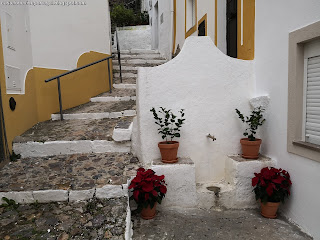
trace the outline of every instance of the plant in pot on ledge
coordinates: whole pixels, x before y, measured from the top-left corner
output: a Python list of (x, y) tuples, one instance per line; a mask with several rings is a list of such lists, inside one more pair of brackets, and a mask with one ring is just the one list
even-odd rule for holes
[(280, 202), (284, 202), (284, 199), (290, 195), (290, 188), (292, 184), (290, 179), (290, 175), (287, 171), (280, 169), (274, 168), (270, 168), (266, 167), (261, 170), (260, 173), (254, 173), (255, 177), (252, 178), (252, 185), (254, 188), (256, 199), (261, 201), (261, 215), (267, 218), (277, 218), (277, 212)]
[(156, 214), (156, 205), (157, 203), (161, 204), (162, 200), (165, 196), (167, 190), (164, 178), (164, 174), (160, 176), (156, 175), (154, 171), (150, 169), (146, 170), (143, 168), (138, 168), (136, 177), (130, 183), (129, 189), (133, 189), (133, 194), (129, 199), (134, 199), (138, 206), (137, 212), (141, 212), (141, 217), (146, 220), (154, 218)]
[(258, 107), (253, 110), (250, 116), (245, 116), (237, 109), (235, 109), (241, 121), (245, 123), (249, 126), (245, 131), (243, 135), (247, 137), (248, 138), (242, 138), (240, 141), (242, 148), (242, 156), (243, 158), (252, 159), (257, 159), (259, 158), (259, 154), (260, 146), (262, 142), (262, 140), (255, 137), (258, 127), (262, 125), (265, 121), (264, 117), (263, 119), (263, 114), (264, 110), (262, 107)]
[(178, 162), (177, 154), (179, 146), (179, 142), (173, 140), (175, 137), (178, 138), (180, 137), (180, 129), (184, 123), (185, 119), (183, 118), (185, 114), (183, 109), (179, 110), (180, 118), (173, 114), (171, 110), (167, 110), (166, 108), (160, 107), (160, 110), (156, 111), (154, 107), (150, 110), (153, 114), (156, 123), (159, 127), (157, 132), (162, 135), (162, 139), (165, 139), (165, 141), (159, 142), (158, 145), (162, 158), (162, 162), (167, 163), (174, 163)]

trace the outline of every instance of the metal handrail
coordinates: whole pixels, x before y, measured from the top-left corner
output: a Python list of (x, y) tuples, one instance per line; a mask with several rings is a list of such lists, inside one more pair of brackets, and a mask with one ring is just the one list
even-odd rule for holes
[(59, 102), (60, 116), (60, 120), (63, 120), (62, 106), (61, 91), (60, 78), (62, 77), (78, 71), (96, 64), (100, 63), (104, 61), (107, 61), (108, 65), (108, 74), (110, 90), (110, 93), (112, 93), (111, 77), (110, 72), (110, 63), (109, 59), (111, 59), (114, 57), (112, 56), (105, 58), (91, 63), (86, 65), (72, 70), (56, 76), (46, 80), (45, 79), (45, 83), (47, 83), (57, 79), (58, 86)]
[(116, 29), (116, 40), (117, 50), (118, 60), (120, 75), (119, 73), (120, 77), (120, 81), (122, 84), (122, 71), (121, 67), (122, 69), (121, 64), (121, 55), (120, 57), (121, 53), (120, 48), (118, 35), (117, 28)]

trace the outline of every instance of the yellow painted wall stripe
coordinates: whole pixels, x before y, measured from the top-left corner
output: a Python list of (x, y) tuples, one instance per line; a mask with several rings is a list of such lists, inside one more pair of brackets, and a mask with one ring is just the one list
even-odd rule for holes
[[(237, 7), (238, 14), (237, 21), (238, 19), (237, 38), (237, 51), (238, 59), (249, 60), (253, 60), (254, 58), (255, 36), (255, 0), (242, 0), (243, 2), (243, 24), (241, 24), (241, 0), (238, 0), (237, 5), (238, 3), (238, 9)], [(241, 43), (241, 35), (243, 40), (243, 46)], [(241, 25), (243, 25), (243, 29), (241, 29)]]
[(177, 9), (177, 5), (176, 0), (173, 0), (173, 5), (174, 9), (173, 12), (174, 10), (173, 15), (173, 29), (174, 33), (173, 31), (174, 36), (173, 37), (173, 45), (172, 54), (175, 54), (176, 37), (176, 31), (177, 19), (177, 15), (176, 13)]

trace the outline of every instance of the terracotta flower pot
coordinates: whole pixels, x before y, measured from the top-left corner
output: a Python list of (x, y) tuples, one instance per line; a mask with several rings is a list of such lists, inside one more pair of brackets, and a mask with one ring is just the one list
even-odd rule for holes
[(275, 202), (277, 203), (272, 202), (262, 203), (261, 201), (261, 215), (266, 218), (270, 218), (273, 219), (277, 217), (277, 211), (280, 204), (280, 202)]
[(242, 157), (248, 159), (257, 159), (259, 158), (259, 154), (260, 146), (262, 142), (262, 140), (260, 139), (256, 139), (256, 141), (249, 141), (249, 139), (247, 138), (242, 138), (240, 141), (242, 148)]
[(179, 146), (179, 142), (175, 141), (168, 141), (170, 142), (163, 141), (165, 142), (160, 142), (158, 143), (158, 147), (159, 147), (162, 159), (162, 162), (167, 163), (174, 163), (178, 162), (177, 154)]
[(149, 204), (147, 208), (143, 208), (141, 212), (141, 218), (145, 219), (146, 220), (153, 219), (156, 215), (156, 207), (157, 203), (156, 202), (153, 208), (152, 207), (151, 209)]

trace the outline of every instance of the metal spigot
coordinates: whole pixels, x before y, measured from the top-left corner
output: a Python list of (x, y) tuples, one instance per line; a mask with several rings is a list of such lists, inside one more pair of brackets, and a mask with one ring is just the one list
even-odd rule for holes
[(212, 139), (214, 141), (218, 140), (214, 137), (214, 136), (209, 133), (207, 136), (207, 137)]

